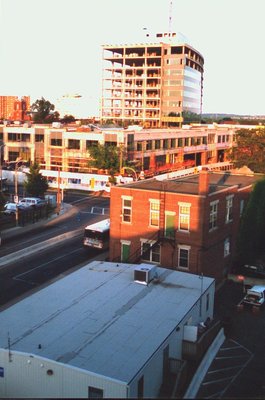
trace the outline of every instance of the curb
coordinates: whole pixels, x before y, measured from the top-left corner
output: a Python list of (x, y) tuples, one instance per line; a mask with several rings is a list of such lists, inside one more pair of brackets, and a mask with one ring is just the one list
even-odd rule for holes
[(30, 255), (39, 250), (42, 250), (47, 248), (48, 247), (54, 246), (58, 244), (58, 242), (63, 241), (61, 240), (72, 238), (81, 234), (83, 230), (84, 229), (80, 229), (72, 231), (57, 236), (37, 244), (35, 244), (24, 249), (2, 257), (0, 259), (0, 266), (4, 266), (19, 259), (25, 255)]
[(63, 219), (67, 216), (71, 215), (75, 213), (77, 209), (73, 206), (68, 204), (64, 204), (61, 210), (59, 215), (54, 213), (48, 219), (44, 219), (38, 222), (33, 223), (22, 227), (20, 226), (1, 231), (1, 240), (9, 239), (13, 237), (17, 237), (24, 234), (29, 231), (32, 231), (40, 227), (45, 225), (49, 226), (50, 224), (54, 223), (55, 220), (59, 221)]
[(196, 396), (199, 390), (201, 384), (212, 362), (223, 343), (225, 339), (224, 331), (222, 327), (214, 341), (210, 346), (207, 351), (202, 361), (196, 371), (190, 385), (188, 389), (183, 397), (183, 399), (192, 399), (196, 398)]

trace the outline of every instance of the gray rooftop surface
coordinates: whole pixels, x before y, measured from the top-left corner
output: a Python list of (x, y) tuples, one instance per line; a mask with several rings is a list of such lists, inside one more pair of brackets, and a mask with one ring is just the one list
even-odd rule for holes
[[(126, 188), (142, 190), (157, 191), (180, 193), (194, 195), (199, 195), (199, 174), (195, 174), (189, 176), (166, 179), (166, 178), (160, 180), (155, 178), (144, 180), (126, 184), (118, 185)], [(221, 172), (209, 172), (209, 193), (214, 193), (233, 186), (238, 186), (240, 189), (254, 184), (259, 179), (264, 177), (260, 175), (252, 175), (234, 174), (230, 172), (219, 171)]]
[[(0, 346), (8, 349), (8, 336), (10, 337), (11, 349), (36, 355), (70, 365), (128, 383), (132, 379), (139, 369), (152, 355), (163, 341), (176, 327), (189, 310), (199, 298), (201, 293), (201, 279), (196, 275), (161, 268), (157, 268), (159, 283), (151, 283), (147, 286), (134, 282), (134, 265), (94, 261), (6, 309), (0, 313)], [(213, 278), (203, 277), (203, 291), (213, 283)]]

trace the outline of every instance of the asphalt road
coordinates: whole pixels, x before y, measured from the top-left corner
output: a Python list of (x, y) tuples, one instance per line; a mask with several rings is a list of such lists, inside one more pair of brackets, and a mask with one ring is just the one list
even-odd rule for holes
[(82, 235), (79, 236), (69, 239), (64, 242), (59, 242), (47, 250), (41, 250), (30, 256), (26, 255), (16, 262), (0, 267), (0, 306), (6, 305), (10, 302), (16, 301), (23, 295), (29, 295), (32, 290), (38, 289), (44, 284), (50, 283), (52, 280), (60, 278), (69, 273), (75, 269), (87, 264), (92, 259), (99, 256), (103, 259), (107, 258), (107, 253), (101, 253), (96, 250), (87, 250), (82, 247)]
[[(109, 217), (109, 198), (85, 197), (79, 197), (70, 203), (71, 208), (67, 207), (67, 213), (48, 221), (41, 221), (41, 224), (31, 224), (24, 227), (16, 228), (12, 230), (12, 235), (2, 238), (2, 244), (0, 247), (0, 257), (4, 256), (32, 245), (74, 230), (83, 230), (87, 224)], [(26, 230), (30, 227), (30, 231)]]
[(242, 283), (238, 283), (228, 279), (223, 286), (217, 292), (215, 298), (215, 316), (226, 322), (225, 327), (227, 338), (217, 355), (203, 381), (197, 396), (197, 398), (217, 398), (224, 399), (245, 398), (250, 399), (265, 398), (265, 342), (264, 338), (265, 326), (265, 308), (257, 311), (251, 308), (239, 309), (237, 306), (244, 295)]
[[(109, 216), (109, 198), (89, 198), (85, 197), (73, 202), (70, 211), (50, 221), (43, 226), (39, 226), (25, 234), (24, 228), (20, 228), (13, 236), (3, 242), (0, 251), (1, 262), (0, 267), (0, 306), (6, 306), (11, 303), (18, 300), (21, 296), (29, 295), (32, 290), (37, 290), (43, 285), (48, 284), (52, 280), (57, 279), (76, 268), (80, 268), (95, 257), (101, 257), (106, 258), (108, 254), (100, 253), (95, 250), (88, 250), (83, 248), (82, 241), (84, 227), (89, 223), (95, 222)], [(70, 231), (75, 233), (75, 237), (70, 236), (62, 240), (62, 234), (66, 234)], [(30, 246), (38, 245), (38, 251), (30, 255)], [(44, 246), (46, 239), (52, 239), (52, 245), (47, 248)], [(12, 258), (7, 262), (2, 262), (7, 256)], [(19, 257), (15, 256), (19, 253)]]

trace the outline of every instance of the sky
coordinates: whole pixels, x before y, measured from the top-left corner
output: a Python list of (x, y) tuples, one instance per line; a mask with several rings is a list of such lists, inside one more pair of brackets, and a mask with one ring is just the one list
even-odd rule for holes
[(264, 48), (265, 30), (264, 16), (265, 10), (265, 0), (102, 0), (0, 0), (0, 95), (31, 96), (31, 103), (42, 97), (55, 104), (64, 95), (77, 93), (83, 97), (76, 100), (82, 117), (98, 115), (102, 77), (102, 44), (130, 44), (146, 42), (146, 33), (168, 32), (170, 19), (171, 31), (182, 34), (191, 46), (200, 52), (204, 58), (203, 113), (231, 113), (243, 115), (265, 115), (265, 108), (263, 99), (265, 92), (265, 52)]

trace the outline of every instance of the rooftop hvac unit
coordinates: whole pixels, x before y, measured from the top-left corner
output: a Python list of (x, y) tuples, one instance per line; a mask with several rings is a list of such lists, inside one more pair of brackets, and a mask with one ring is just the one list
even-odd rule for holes
[(138, 283), (146, 285), (152, 280), (156, 277), (157, 273), (156, 272), (156, 267), (143, 264), (141, 264), (134, 269), (134, 281)]

